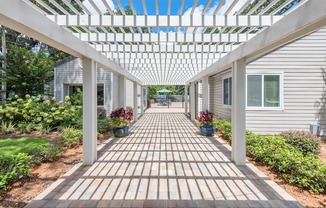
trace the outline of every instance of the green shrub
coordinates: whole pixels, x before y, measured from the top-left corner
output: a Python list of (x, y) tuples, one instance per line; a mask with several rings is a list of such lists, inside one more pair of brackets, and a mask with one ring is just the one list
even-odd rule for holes
[(219, 130), (222, 134), (223, 138), (228, 139), (226, 140), (230, 141), (232, 140), (231, 123), (225, 120), (214, 120), (214, 125), (218, 131)]
[(313, 155), (317, 156), (320, 152), (320, 142), (316, 136), (309, 132), (305, 131), (292, 130), (290, 131), (283, 132), (279, 135), (282, 136), (285, 140), (285, 141), (293, 146), (303, 153), (305, 155), (312, 153)]
[(82, 143), (82, 141), (83, 135), (82, 130), (79, 130), (69, 127), (61, 130), (60, 140), (63, 145), (70, 148), (73, 147), (74, 147)]
[(0, 155), (0, 192), (2, 192), (6, 191), (6, 189), (7, 185), (15, 182), (22, 178), (30, 175), (30, 170), (31, 156), (29, 156), (23, 153), (19, 153), (19, 154), (10, 156)]
[(1, 126), (1, 132), (3, 132), (5, 134), (9, 134), (14, 132), (15, 131), (15, 127), (13, 123), (11, 121), (5, 122), (7, 121), (2, 121)]
[(98, 133), (103, 134), (107, 132), (109, 128), (109, 120), (106, 118), (102, 119), (98, 119), (97, 123), (97, 127)]
[(43, 145), (43, 146), (37, 149), (35, 149), (29, 152), (29, 156), (30, 154), (32, 157), (32, 162), (36, 164), (39, 164), (43, 162), (52, 162), (58, 159), (59, 158), (59, 154), (62, 150), (63, 149), (62, 146), (58, 145), (54, 145), (48, 144), (47, 145)]
[[(36, 97), (32, 97), (27, 94), (25, 99), (15, 97), (16, 100), (11, 102), (10, 104), (7, 104), (5, 108), (0, 107), (0, 120), (9, 123), (9, 122), (18, 124), (21, 123), (31, 123), (36, 126), (40, 124), (45, 128), (51, 127), (52, 128), (56, 128), (61, 125), (70, 126), (74, 126), (78, 120), (82, 115), (82, 111), (80, 106), (76, 106), (72, 105), (69, 97), (66, 97), (64, 104), (58, 103), (53, 100), (48, 100), (42, 101), (40, 96)], [(24, 130), (23, 126), (20, 128)]]
[[(295, 147), (288, 143), (280, 136), (267, 136), (257, 135), (247, 130), (246, 135), (246, 146), (248, 154), (257, 161), (265, 165), (269, 165), (277, 173), (281, 174), (282, 178), (292, 184), (295, 184), (310, 191), (316, 193), (326, 193), (326, 164), (320, 160), (316, 159), (314, 155), (310, 154), (304, 154)], [(231, 132), (230, 123), (226, 121), (220, 121), (215, 124), (220, 131), (228, 138), (225, 139), (230, 139)]]
[(28, 133), (32, 132), (35, 128), (35, 125), (32, 123), (22, 122), (17, 124), (17, 128), (20, 133)]

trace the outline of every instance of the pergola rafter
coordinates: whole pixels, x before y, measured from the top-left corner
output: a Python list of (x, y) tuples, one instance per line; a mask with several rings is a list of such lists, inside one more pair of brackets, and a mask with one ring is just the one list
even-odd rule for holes
[[(222, 0), (220, 1), (208, 0), (201, 5), (195, 0), (190, 6), (188, 0), (181, 0), (177, 14), (172, 10), (173, 0), (166, 1), (166, 13), (163, 13), (158, 0), (153, 1), (153, 8), (149, 8), (145, 0), (141, 0), (142, 12), (138, 11), (134, 0), (127, 0), (131, 11), (125, 12), (126, 3), (119, 0), (114, 1), (114, 7), (106, 0), (97, 1), (91, 0), (77, 0), (73, 3), (67, 0), (63, 0), (63, 5), (54, 0), (45, 1), (39, 0), (23, 0), (39, 12), (83, 41), (89, 43), (92, 47), (123, 68), (143, 81), (147, 85), (173, 82), (182, 84), (186, 81), (247, 41), (255, 37), (255, 35), (282, 19), (287, 14), (307, 0), (302, 0), (287, 10), (283, 10), (290, 4), (297, 0), (274, 1), (266, 0), (257, 1), (253, 0), (241, 1), (237, 0), (229, 1)], [(200, 13), (197, 9), (201, 8)]]

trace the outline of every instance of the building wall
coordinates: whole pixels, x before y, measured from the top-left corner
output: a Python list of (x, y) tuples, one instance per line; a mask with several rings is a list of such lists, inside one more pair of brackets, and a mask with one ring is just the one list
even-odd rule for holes
[[(77, 58), (69, 58), (64, 61), (60, 63), (58, 63), (55, 67), (54, 95), (56, 101), (61, 101), (63, 102), (65, 98), (68, 94), (68, 86), (75, 84), (82, 84), (82, 60)], [(111, 79), (112, 73), (108, 72), (103, 69), (97, 68), (97, 84), (103, 84), (104, 88), (104, 107), (109, 113), (112, 109), (111, 98)]]
[(210, 91), (209, 98), (210, 96), (209, 103), (209, 109), (215, 113), (218, 117), (219, 118), (231, 121), (231, 110), (230, 106), (224, 106), (222, 96), (223, 96), (222, 89), (222, 81), (223, 77), (228, 76), (231, 74), (231, 69), (230, 69), (223, 72), (209, 78), (209, 83)]
[[(304, 37), (272, 52), (247, 65), (247, 72), (283, 72), (283, 100), (284, 108), (281, 110), (246, 110), (246, 128), (252, 131), (263, 134), (272, 134), (291, 129), (296, 129), (309, 130), (309, 124), (319, 124), (321, 128), (321, 135), (326, 135), (326, 90), (325, 86), (326, 78), (326, 72), (321, 69), (326, 67), (326, 28)], [(232, 72), (227, 71), (210, 78), (209, 82), (211, 90), (210, 94), (211, 98), (210, 103), (211, 108), (220, 118), (231, 120), (231, 110), (222, 107), (222, 77)]]

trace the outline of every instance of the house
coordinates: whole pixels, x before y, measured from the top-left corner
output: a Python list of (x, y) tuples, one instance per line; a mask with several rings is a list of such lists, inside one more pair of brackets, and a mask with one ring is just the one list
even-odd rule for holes
[[(290, 43), (267, 54), (247, 65), (246, 71), (247, 75), (246, 96), (246, 128), (254, 132), (262, 134), (273, 134), (292, 129), (309, 130), (311, 125), (318, 125), (320, 128), (320, 135), (326, 136), (326, 90), (325, 86), (326, 82), (326, 30), (325, 28)], [(231, 121), (232, 89), (232, 76), (231, 69), (229, 69), (209, 77), (209, 109), (215, 113), (219, 118)], [(201, 84), (200, 81), (197, 85), (195, 94), (196, 98), (196, 116), (201, 109)]]
[[(78, 58), (73, 57), (69, 57), (64, 60), (59, 62), (54, 65), (54, 72), (53, 93), (56, 101), (61, 101), (63, 102), (66, 96), (71, 96), (76, 92), (78, 88), (82, 89), (82, 60)], [(98, 107), (102, 107), (106, 110), (108, 114), (113, 110), (119, 107), (119, 91), (118, 93), (119, 85), (119, 77), (113, 73), (112, 73), (98, 67), (97, 72), (97, 103)], [(127, 94), (126, 102), (126, 106), (130, 106), (133, 107), (133, 82), (126, 80), (126, 96)], [(147, 109), (147, 90), (148, 89), (144, 88), (144, 108)], [(141, 89), (138, 85), (138, 111), (140, 114), (140, 91)]]

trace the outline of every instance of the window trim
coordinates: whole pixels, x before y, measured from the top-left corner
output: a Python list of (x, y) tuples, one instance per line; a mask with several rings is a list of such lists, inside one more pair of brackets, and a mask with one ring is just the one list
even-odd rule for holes
[[(224, 80), (227, 79), (231, 78), (232, 79), (232, 83), (233, 81), (232, 74), (228, 74), (230, 75), (224, 76), (222, 78), (222, 94), (221, 92), (222, 96), (222, 107), (227, 108), (232, 108), (232, 104), (230, 105), (228, 105), (224, 104)], [(231, 91), (233, 90), (232, 88), (232, 84), (231, 87)], [(231, 98), (231, 103), (232, 101), (232, 96)]]
[[(103, 86), (103, 105), (96, 105), (99, 107), (105, 107), (105, 101), (106, 97), (105, 88), (105, 84), (103, 83), (97, 83), (97, 88), (99, 85)], [(82, 88), (83, 84), (76, 83), (72, 83), (70, 84), (66, 84), (68, 87), (68, 96), (72, 96), (70, 94), (70, 87), (77, 86), (77, 87), (81, 86)]]
[[(245, 87), (246, 92), (246, 110), (284, 110), (284, 96), (283, 98), (284, 88), (283, 79), (284, 75), (283, 72), (275, 71), (267, 71), (261, 72), (257, 71), (253, 71), (251, 72), (247, 72), (246, 75), (246, 89)], [(278, 107), (269, 107), (259, 106), (261, 107), (255, 106), (248, 106), (247, 104), (249, 103), (247, 102), (248, 96), (248, 76), (250, 76), (251, 75), (256, 75), (264, 77), (262, 76), (266, 75), (278, 75), (280, 78), (280, 87), (279, 85), (280, 91), (280, 106)], [(261, 85), (262, 93), (262, 104), (263, 106), (264, 94), (264, 79), (262, 79), (262, 87)]]

